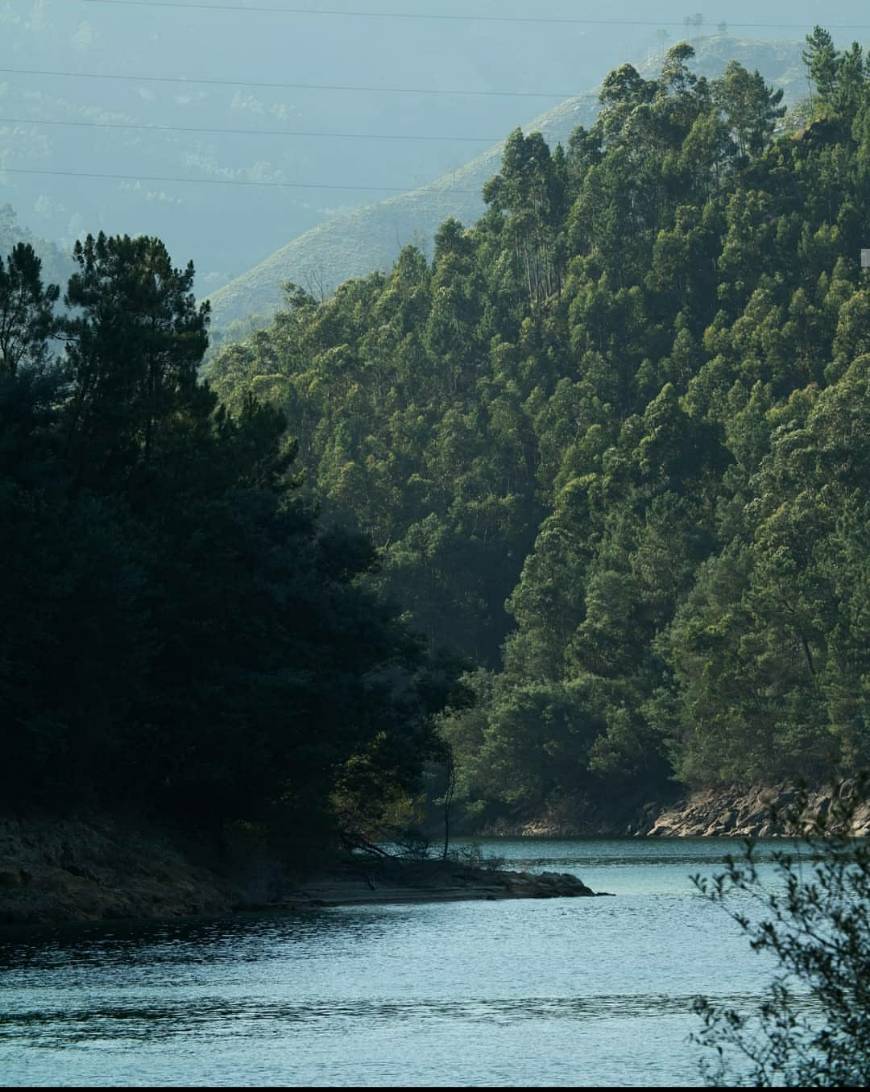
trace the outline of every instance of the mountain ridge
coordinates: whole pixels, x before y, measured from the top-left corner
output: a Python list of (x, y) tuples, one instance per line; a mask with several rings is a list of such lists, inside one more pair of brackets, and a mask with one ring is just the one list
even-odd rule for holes
[[(211, 295), (212, 329), (218, 343), (247, 333), (268, 323), (282, 301), (285, 283), (298, 283), (316, 296), (327, 296), (346, 280), (389, 269), (403, 246), (413, 242), (426, 254), (437, 227), (450, 216), (470, 226), (484, 210), (482, 186), (498, 171), (504, 140), (494, 144), (461, 167), (418, 188), (335, 216), (291, 239), (258, 264)], [(701, 75), (716, 76), (731, 59), (759, 70), (766, 79), (785, 91), (785, 100), (791, 104), (800, 97), (799, 81), (804, 77), (801, 60), (802, 43), (740, 39), (719, 35), (692, 42), (696, 50), (694, 69)], [(598, 112), (598, 88), (580, 93), (518, 127), (526, 133), (539, 130), (550, 144), (565, 142), (577, 126), (591, 124)], [(662, 60), (657, 56), (637, 66), (642, 73), (655, 71)]]

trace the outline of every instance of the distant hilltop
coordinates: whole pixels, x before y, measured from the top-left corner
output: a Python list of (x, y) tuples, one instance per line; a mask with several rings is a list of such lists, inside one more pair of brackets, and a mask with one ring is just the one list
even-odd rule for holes
[[(293, 281), (317, 296), (331, 294), (338, 285), (351, 278), (390, 268), (404, 245), (415, 244), (427, 254), (436, 229), (449, 216), (471, 225), (485, 210), (481, 194), (484, 183), (499, 171), (503, 145), (501, 141), (459, 168), (418, 189), (335, 216), (289, 241), (260, 263), (210, 296), (213, 314), (212, 329), (219, 342), (267, 325), (281, 304), (284, 284)], [(761, 41), (715, 35), (692, 41), (697, 53), (693, 66), (700, 75), (717, 76), (733, 58), (751, 70), (758, 69), (768, 82), (785, 90), (785, 102), (794, 103), (804, 95), (806, 87), (802, 58), (803, 42)], [(540, 131), (551, 145), (566, 142), (575, 128), (592, 124), (599, 109), (596, 88), (571, 98), (521, 126), (525, 132)], [(637, 66), (642, 73), (657, 69), (661, 57), (654, 57)]]

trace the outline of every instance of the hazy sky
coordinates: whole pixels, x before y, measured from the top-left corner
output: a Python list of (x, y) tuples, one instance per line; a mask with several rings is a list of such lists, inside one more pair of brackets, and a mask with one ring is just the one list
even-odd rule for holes
[[(211, 290), (335, 210), (384, 197), (377, 189), (330, 190), (319, 186), (411, 188), (463, 163), (516, 125), (556, 104), (558, 97), (589, 89), (616, 63), (642, 59), (661, 48), (665, 31), (673, 42), (685, 38), (684, 17), (700, 11), (708, 34), (723, 20), (733, 35), (798, 39), (817, 21), (832, 28), (866, 24), (836, 32), (840, 40), (870, 40), (868, 0), (737, 0), (712, 6), (670, 1), (610, 0), (606, 5), (573, 0), (195, 0), (215, 8), (190, 8), (84, 0), (0, 0), (0, 68), (235, 81), (239, 84), (163, 84), (143, 79), (109, 80), (0, 72), (0, 205), (9, 202), (34, 233), (67, 242), (88, 229), (161, 234), (179, 263), (193, 257), (200, 272), (200, 291)], [(543, 93), (554, 97), (443, 95), (245, 86), (258, 83), (302, 83), (354, 87)], [(399, 18), (424, 13), (606, 20), (597, 24), (513, 23)], [(311, 190), (146, 180), (147, 176), (311, 184)], [(255, 12), (258, 7), (394, 12), (393, 18)], [(122, 125), (275, 130), (267, 134), (144, 131)], [(134, 180), (17, 174), (2, 168), (129, 175)], [(355, 139), (296, 134), (301, 132), (401, 137), (406, 139)], [(74, 126), (38, 125), (35, 121), (89, 123)]]

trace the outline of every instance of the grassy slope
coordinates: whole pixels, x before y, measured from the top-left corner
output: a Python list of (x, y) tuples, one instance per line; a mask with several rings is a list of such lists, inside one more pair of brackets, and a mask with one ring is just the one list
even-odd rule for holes
[[(484, 210), (480, 192), (484, 183), (499, 170), (502, 146), (499, 142), (461, 168), (418, 189), (332, 218), (294, 239), (247, 272), (212, 295), (213, 329), (220, 339), (266, 323), (281, 303), (283, 285), (290, 280), (315, 293), (329, 293), (346, 279), (390, 268), (402, 246), (413, 243), (426, 252), (436, 229), (449, 215), (471, 225)], [(768, 81), (785, 89), (787, 101), (796, 101), (804, 92), (801, 43), (764, 42), (716, 36), (697, 41), (696, 71), (715, 77), (733, 57), (751, 69), (758, 68)], [(525, 132), (540, 131), (552, 146), (565, 141), (578, 125), (589, 125), (597, 111), (597, 93), (592, 91), (567, 100), (523, 126)], [(244, 324), (234, 330), (228, 329), (233, 322)], [(654, 62), (641, 68), (657, 67)]]

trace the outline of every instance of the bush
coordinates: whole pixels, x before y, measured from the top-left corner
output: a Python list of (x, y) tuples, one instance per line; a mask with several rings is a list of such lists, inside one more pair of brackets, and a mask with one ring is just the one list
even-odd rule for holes
[[(808, 826), (798, 826), (809, 802), (805, 791), (787, 817), (801, 833), (793, 851), (774, 854), (775, 884), (762, 881), (753, 844), (747, 843), (741, 859), (726, 858), (726, 871), (709, 882), (697, 876), (692, 880), (704, 896), (725, 909), (747, 935), (753, 950), (772, 953), (780, 968), (757, 1012), (745, 1015), (698, 998), (696, 1009), (703, 1021), (703, 1030), (692, 1039), (715, 1051), (715, 1061), (701, 1063), (709, 1085), (744, 1083), (762, 1087), (785, 1086), (841, 1087), (870, 1085), (870, 847), (866, 840), (852, 838), (858, 807), (868, 799), (868, 781), (863, 779)], [(751, 916), (733, 905), (736, 896), (761, 911)]]

